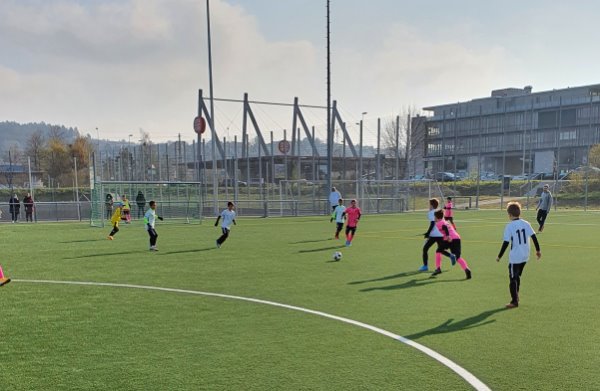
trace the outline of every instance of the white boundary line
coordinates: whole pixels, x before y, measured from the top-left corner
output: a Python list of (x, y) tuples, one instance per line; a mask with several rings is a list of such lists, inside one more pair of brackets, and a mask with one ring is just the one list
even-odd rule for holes
[(420, 351), (449, 368), (456, 373), (471, 385), (475, 390), (482, 391), (491, 391), (490, 388), (468, 371), (444, 356), (425, 346), (404, 337), (374, 326), (347, 318), (341, 317), (323, 312), (276, 302), (246, 297), (208, 292), (169, 288), (150, 286), (127, 284), (71, 281), (41, 280), (13, 279), (12, 282), (31, 283), (56, 284), (97, 286), (119, 287), (181, 293), (208, 296), (244, 301), (274, 306), (307, 313), (335, 320), (363, 328), (399, 341)]

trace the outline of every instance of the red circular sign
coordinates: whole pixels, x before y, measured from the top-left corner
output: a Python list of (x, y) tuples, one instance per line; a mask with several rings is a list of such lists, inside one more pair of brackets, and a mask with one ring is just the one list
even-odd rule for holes
[(194, 131), (198, 134), (202, 134), (205, 132), (206, 128), (206, 122), (204, 118), (200, 116), (199, 116), (194, 119), (193, 128), (194, 126)]
[(285, 140), (283, 140), (278, 143), (278, 149), (281, 153), (286, 154), (289, 152), (291, 147), (289, 141)]

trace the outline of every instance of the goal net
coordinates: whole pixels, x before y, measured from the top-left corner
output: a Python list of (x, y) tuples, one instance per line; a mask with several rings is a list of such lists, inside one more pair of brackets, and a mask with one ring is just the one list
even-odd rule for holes
[[(351, 199), (357, 199), (361, 208), (364, 213), (396, 213), (408, 211), (414, 197), (414, 181), (402, 180), (336, 180), (333, 184), (341, 194), (347, 205)], [(322, 214), (328, 214), (332, 210), (328, 200), (331, 189), (327, 185), (327, 181), (287, 180), (281, 180), (279, 186), (279, 199), (277, 203), (271, 203), (273, 209), (269, 211), (271, 215), (290, 216)]]
[(109, 225), (114, 209), (111, 205), (111, 198), (113, 204), (117, 202), (123, 202), (124, 195), (130, 203), (131, 222), (141, 221), (151, 201), (155, 201), (157, 214), (165, 219), (160, 224), (184, 223), (189, 224), (200, 224), (202, 220), (202, 187), (200, 182), (176, 182), (156, 181), (152, 182), (142, 181), (99, 181), (94, 184), (91, 194), (91, 226), (102, 227)]

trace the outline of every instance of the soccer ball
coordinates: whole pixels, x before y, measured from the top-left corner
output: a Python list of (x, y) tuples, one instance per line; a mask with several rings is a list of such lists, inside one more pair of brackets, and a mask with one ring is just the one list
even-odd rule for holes
[(337, 251), (333, 254), (333, 258), (336, 262), (337, 261), (341, 260), (342, 256), (342, 253), (338, 251)]

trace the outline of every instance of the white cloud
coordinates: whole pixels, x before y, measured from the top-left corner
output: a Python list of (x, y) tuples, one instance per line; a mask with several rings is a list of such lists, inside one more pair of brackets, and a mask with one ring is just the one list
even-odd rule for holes
[[(174, 139), (179, 132), (192, 138), (191, 122), (197, 110), (197, 89), (204, 88), (208, 97), (208, 82), (205, 13), (204, 3), (188, 1), (137, 1), (102, 3), (85, 7), (71, 1), (51, 1), (38, 4), (16, 1), (0, 4), (0, 14), (7, 22), (0, 27), (0, 50), (12, 56), (0, 58), (0, 120), (43, 121), (75, 126), (85, 133), (95, 134), (94, 128), (98, 126), (102, 137), (124, 137), (134, 129), (143, 128), (156, 140)], [(255, 100), (263, 97), (291, 101), (295, 90), (299, 96), (316, 87), (316, 51), (309, 42), (268, 42), (258, 31), (257, 20), (239, 7), (232, 6), (222, 1), (212, 1), (213, 61), (216, 96), (241, 98), (243, 92), (249, 92)]]
[[(209, 94), (207, 62), (205, 3), (191, 0), (139, 0), (98, 2), (6, 0), (0, 3), (0, 85), (0, 120), (41, 121), (76, 126), (83, 132), (94, 134), (97, 126), (102, 137), (122, 138), (142, 127), (155, 140), (174, 140), (180, 132), (184, 139), (193, 139), (191, 124), (197, 110), (197, 90), (203, 87), (205, 97)], [(486, 25), (482, 22), (475, 25), (446, 26), (453, 33), (443, 37), (411, 24), (370, 26), (359, 42), (347, 42), (342, 34), (333, 36), (333, 94), (350, 125), (366, 110), (370, 117), (395, 115), (401, 107), (439, 104), (489, 95), (490, 89), (514, 86), (514, 79), (530, 84), (514, 49), (497, 43), (465, 38), (474, 36)], [(320, 41), (299, 40), (287, 41), (263, 35), (258, 19), (241, 6), (234, 6), (223, 0), (211, 0), (215, 96), (241, 99), (244, 92), (248, 92), (251, 99), (290, 102), (297, 95), (302, 103), (325, 105), (325, 38)], [(256, 114), (269, 124), (266, 131), (291, 125), (291, 109), (266, 108)], [(217, 111), (219, 128), (231, 126), (231, 134), (241, 127), (240, 106), (222, 104)], [(311, 122), (320, 125), (325, 121), (325, 111), (307, 113)], [(325, 27), (307, 25), (306, 29), (321, 29)]]

